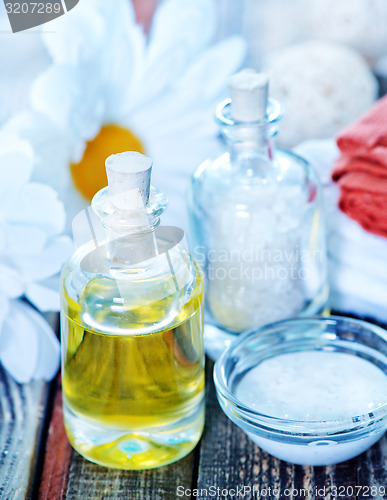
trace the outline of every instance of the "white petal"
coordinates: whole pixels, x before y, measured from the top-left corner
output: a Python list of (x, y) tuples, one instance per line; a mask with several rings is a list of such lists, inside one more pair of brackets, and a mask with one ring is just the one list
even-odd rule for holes
[(134, 72), (132, 86), (128, 95), (128, 100), (124, 101), (126, 103), (122, 111), (127, 114), (132, 109), (137, 110), (143, 106), (154, 102), (157, 97), (163, 99), (164, 95), (163, 93), (167, 91), (186, 69), (189, 61), (184, 45), (177, 43), (174, 47), (164, 55), (150, 64), (147, 68), (143, 68), (142, 73), (138, 70)]
[(63, 231), (65, 223), (66, 216), (63, 205), (58, 199), (57, 193), (49, 186), (37, 183), (27, 183), (19, 190), (19, 199), (15, 200), (7, 214), (7, 221), (12, 223), (29, 224), (34, 225), (45, 231), (47, 235), (54, 235)]
[(110, 28), (108, 38), (103, 48), (101, 56), (100, 79), (104, 86), (104, 92), (106, 103), (105, 122), (116, 122), (123, 113), (127, 112), (131, 107), (140, 105), (144, 94), (140, 84), (144, 84), (144, 65), (146, 45), (146, 40), (141, 28), (133, 22), (132, 16), (129, 8), (129, 2), (125, 2), (120, 12), (120, 20), (115, 20), (114, 28)]
[(67, 141), (63, 133), (44, 115), (30, 111), (26, 111), (13, 116), (4, 126), (5, 130), (18, 134), (22, 138), (29, 142), (34, 150), (35, 158), (35, 162), (31, 180), (47, 184), (55, 189), (63, 201), (63, 193), (66, 192), (71, 182), (69, 168), (71, 154), (70, 145)]
[(8, 255), (14, 256), (37, 254), (42, 253), (47, 241), (47, 235), (42, 229), (24, 224), (16, 225), (4, 224), (4, 243), (3, 252), (5, 248)]
[(43, 280), (60, 272), (64, 262), (69, 258), (73, 249), (73, 244), (71, 239), (67, 236), (59, 236), (51, 241), (45, 248), (40, 255), (22, 256), (18, 258), (16, 263), (20, 272), (23, 276), (26, 282), (30, 282)]
[(0, 295), (0, 339), (1, 337), (1, 333), (3, 324), (5, 320), (5, 319), (9, 313), (10, 307), (10, 300), (5, 295), (1, 294)]
[(24, 383), (28, 382), (32, 379), (41, 379), (50, 380), (54, 377), (58, 370), (60, 362), (60, 353), (59, 342), (51, 328), (41, 316), (27, 304), (17, 301), (13, 301), (11, 307), (9, 315), (5, 321), (2, 328), (0, 338), (0, 358), (4, 366), (19, 383)]
[(63, 131), (66, 127), (70, 122), (70, 118), (72, 114), (74, 98), (78, 97), (74, 93), (73, 88), (76, 86), (77, 76), (76, 70), (67, 65), (56, 66), (52, 65), (49, 69), (42, 73), (35, 81), (31, 89), (31, 103), (34, 109), (46, 115), (56, 125)]
[(102, 86), (98, 72), (98, 66), (94, 64), (84, 64), (76, 68), (66, 65), (52, 66), (37, 79), (31, 89), (31, 104), (34, 110), (46, 115), (62, 132), (67, 139), (71, 146), (71, 159), (78, 162), (83, 152), (84, 142), (95, 137), (100, 129), (105, 108)]
[(78, 213), (90, 205), (89, 204), (72, 185), (69, 185), (67, 190), (63, 195), (64, 202), (67, 212), (66, 224), (65, 233), (72, 235), (72, 222), (74, 218)]
[(133, 87), (132, 92), (136, 97), (137, 106), (150, 102), (175, 83), (187, 69), (191, 63), (209, 43), (214, 36), (216, 21), (214, 4), (212, 0), (187, 0), (183, 3), (179, 0), (166, 0), (157, 7), (153, 20), (150, 34), (149, 47), (146, 55), (144, 73), (138, 83)]
[[(213, 110), (216, 105), (210, 106), (202, 103), (195, 109), (188, 109), (180, 113), (175, 109), (171, 99), (168, 98), (171, 106), (171, 112), (168, 117), (161, 120), (159, 115), (152, 116), (152, 111), (148, 108), (144, 108), (141, 113), (137, 113), (133, 118), (136, 121), (128, 127), (136, 132), (145, 144), (147, 153), (152, 156), (152, 151), (156, 149), (156, 144), (165, 143), (163, 148), (167, 155), (173, 153), (176, 149), (183, 150), (180, 146), (181, 142), (195, 144), (194, 149), (200, 148), (200, 143), (209, 139), (213, 140), (219, 133), (219, 128), (216, 124), (213, 117)], [(191, 149), (185, 150), (185, 157), (188, 157), (187, 152), (191, 153)], [(158, 156), (157, 158), (163, 160), (163, 158)], [(158, 110), (161, 109), (156, 105)]]
[(3, 365), (18, 383), (30, 382), (37, 367), (39, 347), (38, 333), (37, 328), (30, 316), (26, 312), (28, 306), (12, 300), (9, 313), (2, 326), (0, 337), (0, 359)]
[(183, 2), (180, 0), (165, 0), (157, 9), (153, 18), (148, 56), (148, 64), (151, 65), (158, 60), (165, 56), (179, 44), (183, 44), (187, 55), (187, 62), (195, 58), (200, 51), (209, 44), (215, 34), (216, 22), (216, 10), (213, 0), (187, 0)]
[(24, 292), (24, 280), (21, 274), (16, 270), (12, 267), (8, 266), (4, 264), (0, 264), (0, 294), (7, 297), (12, 298), (17, 298), (21, 296)]
[(0, 134), (0, 213), (2, 213), (13, 199), (17, 196), (21, 186), (30, 179), (34, 162), (34, 156), (31, 146), (25, 141), (21, 139), (15, 134), (2, 131)]
[(30, 142), (35, 151), (36, 161), (32, 175), (32, 180), (49, 185), (57, 191), (59, 199), (63, 202), (66, 210), (66, 224), (65, 231), (68, 235), (71, 231), (71, 223), (74, 216), (88, 204), (76, 191), (72, 182), (70, 171), (71, 146), (66, 142), (66, 138), (52, 122), (42, 114), (33, 112), (24, 112), (17, 115), (7, 122), (6, 129), (12, 132), (16, 132), (22, 137)]
[(233, 36), (226, 39), (204, 52), (190, 67), (183, 77), (179, 81), (175, 89), (174, 89), (179, 96), (179, 100), (182, 104), (187, 95), (187, 89), (190, 89), (190, 99), (195, 101), (197, 98), (200, 102), (214, 100), (212, 99), (219, 97), (219, 93), (226, 91), (227, 78), (240, 68), (246, 55), (246, 45), (243, 39), (237, 36)]
[(59, 275), (56, 280), (58, 285), (54, 288), (35, 283), (28, 284), (26, 287), (25, 295), (28, 300), (37, 308), (42, 312), (55, 311), (59, 311), (60, 307), (59, 286)]
[(0, 6), (4, 9), (0, 16), (0, 30), (1, 34), (0, 53), (0, 66), (1, 70), (0, 87), (0, 124), (2, 125), (6, 119), (19, 111), (28, 107), (29, 91), (31, 84), (38, 75), (47, 68), (50, 62), (49, 56), (42, 42), (40, 35), (36, 33), (12, 33), (8, 18), (6, 14), (3, 2), (1, 2)]
[(48, 324), (37, 312), (30, 308), (29, 312), (31, 319), (34, 318), (39, 338), (39, 348), (37, 364), (33, 377), (35, 380), (42, 379), (49, 381), (56, 375), (60, 366), (60, 343), (51, 327)]
[[(240, 37), (232, 37), (220, 43), (203, 53), (190, 67), (185, 73), (170, 89), (162, 98), (153, 101), (139, 109), (134, 111), (128, 119), (129, 123), (140, 135), (145, 141), (151, 143), (154, 137), (164, 138), (188, 135), (199, 127), (199, 134), (204, 128), (202, 136), (206, 136), (209, 126), (212, 131), (216, 129), (213, 118), (213, 112), (220, 99), (225, 96), (227, 80), (241, 65), (245, 56), (245, 44)], [(187, 130), (191, 126), (191, 132)]]
[(104, 33), (104, 20), (95, 9), (91, 8), (89, 3), (82, 0), (77, 7), (64, 16), (62, 16), (50, 22), (50, 31), (43, 32), (43, 39), (52, 58), (57, 64), (67, 64), (76, 65), (88, 60), (98, 53)]
[[(114, 2), (103, 0), (82, 0), (82, 1), (87, 11), (93, 9), (100, 14), (105, 21), (107, 25), (107, 29), (111, 29), (113, 22), (113, 27), (115, 27), (114, 24), (124, 16), (129, 16), (128, 20), (131, 24), (136, 22), (133, 6), (131, 1), (123, 0), (114, 0)], [(106, 39), (104, 41), (106, 44)]]

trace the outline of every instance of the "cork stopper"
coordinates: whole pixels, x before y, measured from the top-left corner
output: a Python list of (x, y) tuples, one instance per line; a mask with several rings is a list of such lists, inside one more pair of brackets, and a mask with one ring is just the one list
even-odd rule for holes
[(105, 163), (108, 181), (109, 193), (113, 205), (118, 209), (127, 211), (140, 210), (144, 208), (148, 202), (149, 198), (152, 161), (150, 158), (137, 152), (123, 152), (125, 153), (114, 154), (108, 157)]
[(242, 122), (250, 122), (263, 121), (266, 116), (266, 112), (268, 97), (269, 76), (265, 73), (259, 73), (253, 69), (245, 69), (235, 74), (229, 79), (229, 94), (231, 98), (231, 113), (234, 120)]

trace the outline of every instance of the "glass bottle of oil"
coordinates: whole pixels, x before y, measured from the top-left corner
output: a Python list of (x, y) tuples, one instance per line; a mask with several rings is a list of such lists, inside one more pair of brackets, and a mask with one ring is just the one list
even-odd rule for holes
[(63, 407), (66, 432), (73, 447), (87, 459), (106, 466), (123, 469), (145, 469), (159, 467), (180, 459), (192, 450), (201, 437), (204, 421), (204, 353), (202, 337), (203, 323), (203, 284), (200, 270), (185, 247), (183, 233), (179, 228), (159, 226), (159, 217), (168, 205), (164, 195), (150, 185), (151, 159), (137, 153), (130, 152), (110, 156), (106, 162), (109, 186), (95, 195), (91, 207), (74, 220), (74, 238), (83, 241), (61, 273), (61, 320)]

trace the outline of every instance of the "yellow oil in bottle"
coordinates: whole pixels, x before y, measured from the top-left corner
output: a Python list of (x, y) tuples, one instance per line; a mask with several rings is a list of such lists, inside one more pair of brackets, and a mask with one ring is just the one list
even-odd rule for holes
[[(203, 286), (199, 274), (196, 285), (188, 300), (168, 328), (144, 334), (143, 325), (157, 324), (173, 298), (168, 296), (147, 304), (132, 304), (130, 310), (122, 314), (111, 314), (113, 308), (103, 307), (103, 301), (113, 303), (107, 280), (97, 276), (92, 286), (92, 297), (99, 297), (97, 324), (104, 325), (103, 330), (95, 327), (91, 328), (86, 325), (83, 317), (84, 305), (73, 301), (65, 289), (63, 295), (62, 318), (62, 377), (65, 427), (72, 446), (85, 457), (92, 461), (106, 466), (123, 469), (144, 469), (158, 467), (178, 460), (194, 448), (202, 433), (204, 422), (204, 353), (202, 339), (203, 317)], [(125, 330), (135, 332), (122, 334)]]

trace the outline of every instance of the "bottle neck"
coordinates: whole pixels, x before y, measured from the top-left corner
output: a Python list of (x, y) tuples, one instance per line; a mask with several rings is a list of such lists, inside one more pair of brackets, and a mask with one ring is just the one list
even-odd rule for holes
[(154, 228), (156, 227), (148, 226), (139, 231), (121, 233), (107, 228), (107, 255), (110, 269), (124, 270), (130, 268), (140, 270), (143, 266), (145, 262), (155, 257), (158, 253), (158, 249)]
[(95, 195), (92, 204), (93, 210), (98, 216), (103, 230), (109, 269), (141, 268), (141, 264), (151, 259), (158, 254), (157, 242), (155, 238), (155, 228), (160, 224), (160, 216), (167, 207), (167, 198), (155, 188), (151, 188), (151, 195), (148, 203), (142, 210), (132, 211), (119, 210), (112, 203), (107, 187)]
[(239, 122), (234, 120), (231, 114), (231, 101), (228, 99), (219, 105), (216, 112), (216, 120), (221, 129), (221, 132), (229, 148), (231, 165), (236, 168), (245, 170), (251, 174), (255, 172), (261, 172), (264, 167), (269, 167), (273, 164), (275, 156), (275, 149), (274, 138), (278, 130), (278, 124), (282, 117), (281, 109), (278, 103), (273, 99), (269, 99), (268, 103), (267, 114), (264, 120), (256, 122)]
[(274, 158), (275, 143), (273, 135), (269, 135), (266, 130), (261, 130), (255, 126), (242, 128), (236, 130), (229, 129), (221, 131), (228, 147), (230, 155), (230, 161), (232, 165), (238, 165), (246, 163), (263, 163), (270, 164), (273, 162)]

